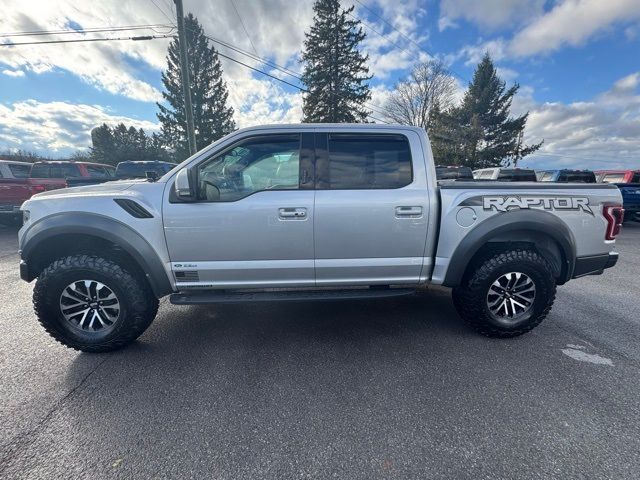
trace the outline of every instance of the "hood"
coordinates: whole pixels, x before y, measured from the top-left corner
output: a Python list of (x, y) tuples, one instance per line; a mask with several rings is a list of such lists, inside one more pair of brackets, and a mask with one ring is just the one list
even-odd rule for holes
[(92, 185), (64, 188), (51, 190), (34, 195), (32, 198), (37, 199), (48, 197), (69, 196), (81, 196), (95, 194), (100, 194), (102, 195), (111, 193), (116, 194), (126, 190), (136, 184), (143, 183), (147, 183), (147, 180), (121, 180), (119, 181), (113, 181)]

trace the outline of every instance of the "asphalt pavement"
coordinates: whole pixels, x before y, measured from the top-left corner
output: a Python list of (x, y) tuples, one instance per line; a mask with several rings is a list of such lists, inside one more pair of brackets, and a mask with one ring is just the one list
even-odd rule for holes
[(80, 354), (55, 343), (36, 322), (31, 305), (31, 285), (19, 280), (15, 230), (0, 229), (0, 478), (212, 478), (216, 479), (279, 478), (401, 479), (640, 478), (640, 230), (640, 223), (627, 226), (618, 241), (619, 265), (602, 275), (578, 279), (560, 288), (551, 314), (539, 328), (517, 339), (495, 340), (476, 335), (457, 317), (447, 290), (434, 288), (414, 297), (360, 301), (232, 305), (216, 307), (175, 307), (163, 299), (157, 319), (143, 336), (129, 348), (109, 354)]

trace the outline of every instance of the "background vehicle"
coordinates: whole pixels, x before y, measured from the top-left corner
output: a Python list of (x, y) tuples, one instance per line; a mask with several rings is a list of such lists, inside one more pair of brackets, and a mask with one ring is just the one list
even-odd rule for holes
[(560, 170), (546, 170), (536, 171), (537, 180), (543, 182), (581, 183), (596, 183), (596, 177), (593, 171), (586, 170), (558, 169)]
[(493, 168), (489, 168), (476, 170), (473, 171), (473, 176), (475, 180), (493, 180), (507, 182), (535, 182), (537, 179), (535, 171), (530, 169), (510, 168), (504, 168), (497, 167)]
[(32, 164), (30, 163), (5, 160), (0, 160), (0, 178), (10, 179), (17, 178), (27, 178), (29, 174)]
[(640, 170), (599, 170), (594, 172), (599, 183), (640, 183)]
[[(114, 179), (115, 170), (113, 166), (95, 163), (87, 162), (57, 161), (42, 161), (34, 163), (30, 173), (30, 178), (36, 178), (41, 180), (46, 185), (59, 185), (62, 180), (67, 187), (88, 185), (106, 182)], [(50, 183), (44, 179), (51, 180), (56, 180), (57, 182)]]
[(631, 184), (617, 183), (616, 186), (620, 189), (623, 201), (624, 215), (624, 221), (640, 221), (640, 183)]
[(22, 221), (22, 214), (19, 209), (22, 203), (34, 194), (45, 190), (44, 186), (36, 182), (27, 179), (32, 165), (31, 163), (0, 160), (0, 223), (7, 225), (19, 225)]
[(470, 167), (465, 166), (453, 165), (448, 165), (442, 166), (438, 165), (436, 168), (436, 176), (437, 180), (474, 180), (473, 173)]
[(120, 162), (116, 167), (115, 174), (116, 178), (120, 179), (147, 178), (147, 172), (154, 172), (159, 178), (176, 166), (176, 164), (162, 161), (128, 161), (124, 162)]
[(557, 286), (582, 275), (597, 274), (617, 263), (618, 254), (612, 251), (622, 218), (621, 195), (615, 185), (532, 184), (437, 181), (427, 133), (421, 128), (370, 124), (350, 125), (303, 124), (248, 128), (234, 132), (196, 154), (158, 182), (116, 182), (37, 195), (23, 205), (26, 221), (19, 233), (21, 277), (28, 282), (38, 277), (34, 290), (34, 306), (39, 320), (52, 336), (69, 347), (91, 352), (116, 349), (136, 339), (155, 318), (159, 297), (170, 295), (171, 303), (183, 305), (246, 301), (366, 298), (410, 294), (426, 283), (452, 287), (454, 304), (462, 317), (481, 334), (498, 337), (514, 337), (535, 328), (552, 308)]

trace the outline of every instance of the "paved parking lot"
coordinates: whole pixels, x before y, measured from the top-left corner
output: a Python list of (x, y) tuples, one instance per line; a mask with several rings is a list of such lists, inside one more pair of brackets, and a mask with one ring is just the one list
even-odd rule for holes
[(76, 353), (57, 344), (38, 326), (30, 305), (31, 286), (18, 279), (15, 231), (0, 229), (0, 478), (457, 478), (638, 478), (640, 470), (640, 223), (627, 227), (619, 241), (620, 265), (601, 276), (582, 278), (560, 288), (551, 316), (534, 332), (513, 340), (492, 340), (474, 334), (455, 314), (448, 291), (437, 288), (410, 298), (332, 303), (231, 305), (214, 308), (172, 306), (163, 300), (157, 320), (136, 344), (120, 352), (96, 355)]

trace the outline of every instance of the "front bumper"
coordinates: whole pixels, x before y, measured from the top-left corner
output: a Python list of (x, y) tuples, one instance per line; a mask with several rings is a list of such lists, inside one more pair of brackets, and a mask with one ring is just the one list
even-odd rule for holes
[(588, 275), (597, 275), (602, 274), (605, 269), (615, 266), (618, 260), (619, 255), (615, 252), (607, 254), (583, 257), (576, 258), (572, 278), (577, 278)]

